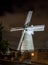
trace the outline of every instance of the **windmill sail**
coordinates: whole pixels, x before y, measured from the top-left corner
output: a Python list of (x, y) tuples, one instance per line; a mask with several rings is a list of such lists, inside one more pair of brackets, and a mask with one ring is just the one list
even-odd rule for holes
[(34, 25), (32, 30), (35, 31), (44, 31), (45, 25), (36, 25), (35, 27)]
[(11, 31), (12, 32), (13, 31), (17, 31), (24, 30), (24, 28), (11, 28), (10, 32)]
[(25, 30), (22, 32), (21, 40), (20, 38), (19, 44), (17, 50), (20, 50), (21, 44), (24, 36)]
[(25, 21), (26, 21), (25, 24), (25, 26), (28, 26), (30, 22), (32, 15), (33, 11), (29, 11), (27, 17)]

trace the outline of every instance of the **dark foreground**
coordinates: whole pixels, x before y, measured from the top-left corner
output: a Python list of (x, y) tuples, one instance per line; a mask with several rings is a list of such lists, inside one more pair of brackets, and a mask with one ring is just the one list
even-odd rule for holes
[(11, 62), (5, 61), (0, 61), (0, 65), (48, 65), (48, 64), (40, 63), (35, 62), (29, 63), (23, 63), (13, 62), (9, 61)]

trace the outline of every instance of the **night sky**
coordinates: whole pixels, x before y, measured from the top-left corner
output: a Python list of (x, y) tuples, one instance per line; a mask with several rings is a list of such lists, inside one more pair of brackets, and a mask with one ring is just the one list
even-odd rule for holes
[(3, 0), (5, 1), (1, 0), (0, 3), (0, 15), (3, 15), (5, 11), (12, 13), (16, 10), (20, 10), (20, 9), (25, 11), (26, 10), (34, 10), (35, 12), (35, 9), (48, 10), (48, 0)]

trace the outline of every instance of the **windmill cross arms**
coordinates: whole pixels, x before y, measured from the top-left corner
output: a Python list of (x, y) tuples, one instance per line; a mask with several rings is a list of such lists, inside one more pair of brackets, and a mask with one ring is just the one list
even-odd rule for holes
[(37, 25), (35, 26), (31, 25), (31, 29), (33, 32), (36, 31), (44, 31), (45, 25)]

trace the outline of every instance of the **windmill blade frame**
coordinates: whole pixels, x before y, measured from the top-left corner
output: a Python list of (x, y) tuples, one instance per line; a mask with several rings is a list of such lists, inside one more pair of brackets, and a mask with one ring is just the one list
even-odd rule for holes
[(11, 28), (10, 32), (11, 31), (12, 32), (13, 31), (17, 31), (24, 30), (24, 28)]
[(22, 33), (21, 40), (20, 38), (19, 44), (17, 50), (19, 50), (21, 46), (23, 39), (25, 31), (25, 29)]
[(37, 25), (35, 26), (31, 25), (31, 30), (35, 32), (40, 31), (44, 31), (45, 25)]
[(32, 15), (33, 11), (29, 11), (27, 17), (25, 21), (26, 21), (24, 25), (27, 26), (29, 25)]

